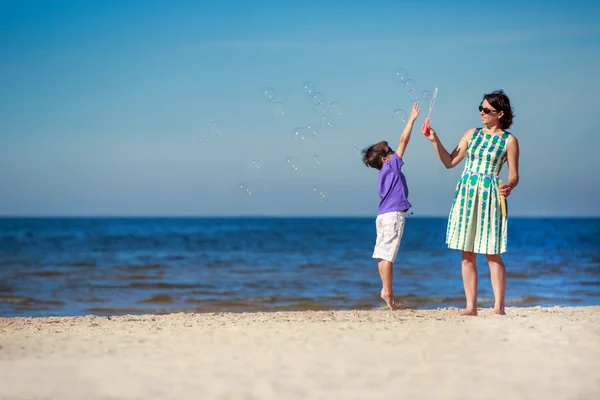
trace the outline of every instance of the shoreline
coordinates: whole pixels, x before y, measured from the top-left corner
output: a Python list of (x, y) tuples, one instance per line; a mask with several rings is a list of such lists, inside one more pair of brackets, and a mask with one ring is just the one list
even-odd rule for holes
[[(344, 315), (372, 314), (380, 315), (384, 320), (389, 321), (389, 316), (384, 316), (385, 313), (401, 313), (405, 317), (414, 314), (432, 314), (439, 313), (445, 317), (451, 317), (454, 312), (457, 317), (464, 318), (458, 314), (464, 309), (454, 306), (422, 309), (401, 304), (397, 309), (390, 310), (383, 304), (376, 308), (338, 309), (293, 309), (289, 310), (276, 308), (272, 310), (209, 311), (197, 311), (185, 309), (166, 310), (156, 309), (157, 312), (114, 314), (107, 315), (103, 314), (69, 315), (27, 316), (0, 316), (0, 329), (5, 328), (5, 322), (13, 320), (41, 321), (48, 320), (54, 323), (64, 319), (69, 321), (81, 319), (95, 318), (113, 320), (132, 318), (137, 319), (159, 318), (179, 316), (185, 316), (201, 318), (205, 317), (248, 316), (271, 315), (276, 314), (289, 317), (295, 315), (313, 314)], [(580, 309), (600, 314), (600, 304), (587, 304), (579, 306), (565, 306), (561, 305), (545, 306), (506, 306), (507, 315), (501, 317), (523, 316), (523, 312), (527, 315), (537, 312), (545, 313), (549, 312), (553, 313), (564, 312), (577, 313)], [(497, 317), (492, 311), (492, 307), (478, 307), (478, 317)]]
[(155, 399), (290, 399), (323, 398), (356, 399), (391, 397), (405, 399), (532, 399), (597, 398), (600, 393), (600, 306), (558, 307), (507, 307), (507, 316), (494, 315), (490, 309), (479, 309), (478, 317), (460, 317), (458, 308), (427, 310), (316, 311), (239, 313), (192, 313), (66, 317), (20, 317), (0, 318), (0, 399), (130, 399), (134, 398)]
[[(309, 303), (308, 301), (290, 304), (278, 304), (274, 303), (262, 304), (251, 302), (247, 299), (237, 301), (224, 301), (206, 302), (191, 300), (188, 306), (180, 306), (159, 301), (167, 294), (155, 295), (150, 299), (159, 299), (154, 303), (148, 300), (136, 303), (133, 307), (122, 308), (116, 307), (103, 307), (99, 305), (92, 307), (83, 308), (72, 313), (62, 312), (54, 314), (46, 310), (42, 313), (33, 307), (19, 310), (19, 314), (14, 311), (4, 314), (0, 311), (0, 318), (8, 318), (31, 317), (36, 318), (96, 316), (100, 317), (134, 315), (165, 315), (183, 313), (187, 314), (260, 313), (291, 312), (317, 312), (373, 311), (388, 310), (379, 296), (364, 301), (358, 300), (351, 304), (346, 304), (342, 307), (337, 304), (331, 304), (326, 301)], [(428, 298), (424, 299), (404, 296), (395, 296), (396, 302), (400, 305), (396, 311), (411, 310), (417, 311), (460, 310), (455, 304), (464, 303), (464, 297), (448, 298)], [(578, 308), (600, 305), (592, 301), (585, 301), (573, 306), (569, 301), (565, 304), (547, 303), (542, 302), (550, 299), (545, 297), (527, 296), (523, 297), (506, 299), (506, 306), (514, 309), (568, 307)], [(494, 303), (493, 297), (479, 297), (480, 310), (485, 310), (492, 307)], [(10, 296), (0, 296), (0, 302), (11, 300)], [(199, 305), (203, 303), (209, 303), (203, 307)], [(147, 307), (152, 304), (156, 307)]]
[[(115, 319), (129, 317), (163, 317), (187, 315), (192, 316), (217, 316), (236, 315), (287, 314), (291, 315), (298, 314), (363, 314), (388, 312), (392, 314), (395, 313), (403, 313), (403, 315), (416, 314), (422, 313), (427, 314), (441, 313), (447, 316), (453, 312), (459, 313), (463, 308), (453, 306), (422, 309), (414, 308), (402, 304), (400, 307), (394, 310), (390, 310), (382, 303), (378, 308), (370, 309), (317, 309), (295, 310), (276, 309), (272, 310), (228, 311), (207, 311), (179, 310), (163, 312), (158, 308), (156, 312), (102, 315), (95, 314), (77, 315), (18, 316), (4, 316), (0, 315), (0, 329), (3, 329), (2, 321), (11, 320), (43, 320), (94, 318), (104, 318)], [(578, 306), (565, 306), (561, 305), (543, 306), (539, 305), (533, 306), (507, 306), (506, 309), (512, 311), (507, 317), (522, 315), (521, 311), (532, 312), (552, 312), (567, 311), (576, 312), (579, 310), (587, 309), (600, 313), (600, 304), (589, 304)], [(493, 307), (478, 307), (479, 316), (493, 316), (491, 311)]]

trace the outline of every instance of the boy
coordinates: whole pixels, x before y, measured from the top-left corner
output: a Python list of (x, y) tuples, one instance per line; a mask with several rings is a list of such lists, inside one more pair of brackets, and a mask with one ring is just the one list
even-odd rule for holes
[(386, 141), (382, 141), (362, 150), (363, 163), (368, 166), (379, 170), (378, 185), (380, 200), (376, 222), (377, 236), (373, 257), (378, 259), (378, 268), (382, 283), (381, 297), (390, 309), (394, 309), (396, 305), (393, 296), (393, 267), (403, 233), (405, 222), (406, 213), (411, 206), (408, 200), (408, 189), (405, 176), (400, 169), (404, 163), (402, 159), (407, 145), (409, 141), (414, 123), (420, 112), (418, 105), (414, 104), (405, 127), (400, 137), (400, 141), (396, 153), (391, 149)]

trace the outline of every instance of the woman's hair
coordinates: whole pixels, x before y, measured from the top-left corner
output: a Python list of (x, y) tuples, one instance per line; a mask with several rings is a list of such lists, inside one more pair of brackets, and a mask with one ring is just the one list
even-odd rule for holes
[(365, 148), (361, 151), (363, 163), (368, 167), (371, 167), (376, 169), (381, 170), (383, 164), (382, 159), (386, 154), (389, 148), (387, 141), (382, 141)]
[(484, 94), (482, 102), (486, 99), (492, 107), (498, 111), (502, 111), (503, 115), (499, 119), (500, 126), (502, 130), (507, 130), (512, 124), (514, 116), (512, 107), (511, 107), (509, 98), (504, 92), (503, 90), (497, 90), (491, 93)]

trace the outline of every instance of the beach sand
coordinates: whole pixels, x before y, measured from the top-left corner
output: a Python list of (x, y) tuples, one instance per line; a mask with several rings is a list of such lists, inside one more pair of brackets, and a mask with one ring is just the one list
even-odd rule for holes
[(459, 317), (456, 309), (427, 310), (248, 313), (186, 314), (104, 317), (0, 318), (0, 399), (394, 399), (600, 399), (600, 306), (589, 307), (509, 308), (506, 317), (492, 315), (491, 310), (480, 310), (479, 317)]

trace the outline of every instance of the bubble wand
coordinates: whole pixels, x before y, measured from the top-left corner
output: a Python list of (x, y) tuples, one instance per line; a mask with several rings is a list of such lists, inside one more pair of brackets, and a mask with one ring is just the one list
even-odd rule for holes
[(423, 125), (422, 131), (425, 136), (429, 136), (431, 132), (430, 131), (429, 125), (430, 121), (430, 115), (434, 105), (438, 90), (438, 88), (436, 87), (433, 94), (431, 99), (429, 102), (429, 107), (428, 116), (425, 120), (424, 124)]

